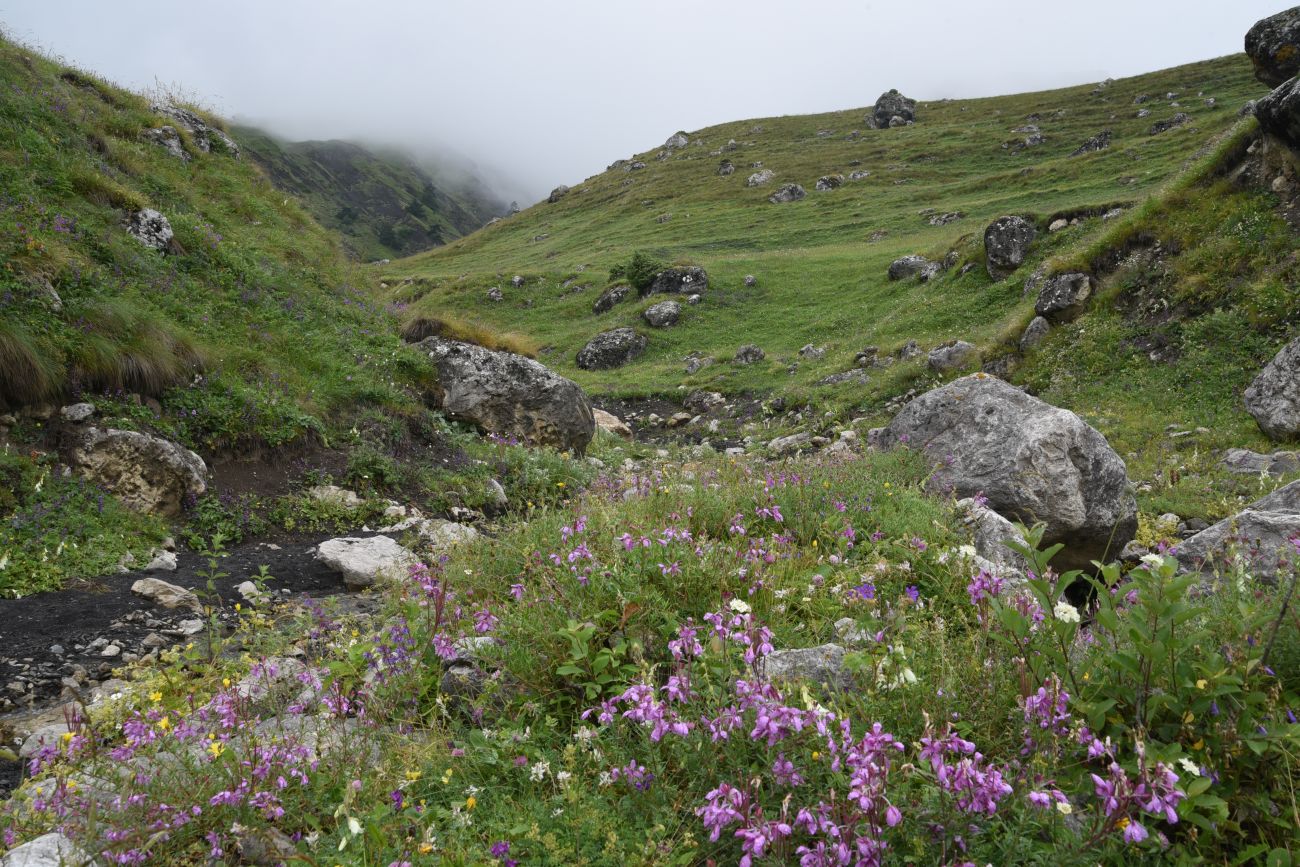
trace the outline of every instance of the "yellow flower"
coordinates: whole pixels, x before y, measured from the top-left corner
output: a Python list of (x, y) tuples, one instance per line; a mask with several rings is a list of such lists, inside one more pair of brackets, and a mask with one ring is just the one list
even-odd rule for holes
[(61, 739), (65, 744), (70, 742), (74, 735), (70, 732), (65, 732), (61, 734)]
[(814, 548), (818, 547), (818, 541), (819, 540), (815, 539), (812, 542), (812, 547), (815, 547)]
[(473, 810), (477, 803), (477, 799), (473, 796), (469, 796), (466, 801), (466, 810)]
[(221, 742), (215, 741), (208, 746), (208, 752), (215, 758), (219, 757), (224, 750), (224, 746)]
[(820, 757), (820, 753), (817, 751), (813, 751), (811, 757), (813, 761), (817, 761)]
[(234, 604), (234, 610), (238, 613), (241, 609), (241, 604), (237, 602), (237, 603)]
[(426, 842), (419, 845), (418, 850), (420, 854), (428, 854), (434, 850), (432, 844)]
[(1198, 679), (1196, 683), (1196, 688), (1203, 690), (1207, 687), (1208, 683), (1206, 679)]
[(164, 716), (158, 721), (157, 725), (160, 730), (165, 732), (170, 729), (171, 725), (169, 717)]
[(419, 780), (421, 776), (421, 771), (407, 771), (406, 776), (407, 780), (413, 782)]
[(453, 772), (453, 768), (448, 768), (444, 774), (442, 778), (442, 783), (445, 785), (449, 783), (451, 779)]
[(222, 683), (223, 687), (228, 688), (231, 686), (231, 680), (228, 678), (223, 678)]
[(565, 482), (561, 481), (556, 483), (557, 488), (562, 488), (566, 487), (566, 486)]
[(149, 698), (154, 703), (158, 703), (162, 701), (163, 696), (161, 692), (156, 691), (150, 693)]

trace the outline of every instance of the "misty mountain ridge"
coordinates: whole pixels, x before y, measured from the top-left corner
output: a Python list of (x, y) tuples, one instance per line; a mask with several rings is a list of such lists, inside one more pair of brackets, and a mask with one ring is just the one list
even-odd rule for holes
[(473, 167), (435, 158), (420, 158), (392, 148), (339, 140), (286, 141), (254, 126), (233, 126), (232, 132), (250, 158), (264, 169), (275, 186), (299, 198), (319, 223), (340, 233), (347, 248), (364, 261), (409, 255), (461, 238), (509, 211), (509, 204)]

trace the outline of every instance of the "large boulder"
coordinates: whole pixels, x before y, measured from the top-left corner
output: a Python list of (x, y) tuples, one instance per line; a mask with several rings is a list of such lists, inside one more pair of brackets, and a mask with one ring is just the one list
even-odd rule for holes
[(180, 514), (183, 508), (206, 491), (207, 466), (197, 454), (177, 444), (156, 436), (133, 431), (97, 428), (92, 426), (81, 432), (70, 450), (68, 463), (78, 473), (116, 497), (133, 510), (170, 517)]
[(1276, 441), (1300, 437), (1300, 338), (1296, 338), (1282, 349), (1261, 371), (1246, 390), (1243, 396), (1245, 406), (1265, 434)]
[(708, 288), (709, 282), (707, 272), (700, 266), (676, 266), (664, 270), (658, 273), (650, 284), (641, 294), (646, 295), (661, 293), (697, 294)]
[(753, 187), (763, 185), (770, 182), (775, 176), (775, 172), (770, 169), (763, 169), (750, 175), (746, 180), (746, 187)]
[(87, 867), (96, 863), (95, 859), (77, 846), (72, 840), (60, 833), (52, 832), (36, 838), (12, 849), (0, 858), (0, 867)]
[(1019, 348), (1022, 353), (1028, 352), (1036, 348), (1046, 337), (1050, 332), (1051, 326), (1047, 319), (1042, 316), (1037, 316), (1031, 321), (1022, 334), (1019, 341)]
[(651, 327), (660, 328), (673, 326), (679, 321), (682, 307), (676, 300), (666, 300), (655, 304), (645, 310), (642, 315), (644, 319)]
[(774, 193), (769, 196), (769, 202), (775, 204), (792, 202), (801, 200), (806, 197), (806, 191), (801, 185), (794, 183), (787, 183), (778, 188)]
[(1267, 475), (1276, 477), (1293, 473), (1300, 472), (1300, 451), (1276, 451), (1270, 454), (1262, 454), (1241, 448), (1232, 448), (1225, 451), (1220, 463), (1230, 473), (1253, 476)]
[(1293, 150), (1300, 150), (1300, 77), (1285, 82), (1256, 102), (1254, 112), (1260, 127), (1265, 133), (1277, 139)]
[(1093, 291), (1093, 281), (1090, 275), (1080, 272), (1071, 272), (1052, 276), (1043, 282), (1035, 306), (1035, 313), (1051, 322), (1063, 322), (1071, 320), (1083, 312), (1086, 303)]
[(875, 104), (868, 124), (877, 128), (884, 128), (900, 125), (893, 122), (893, 118), (899, 118), (902, 123), (914, 122), (915, 116), (916, 100), (908, 98), (900, 93), (897, 89), (892, 89), (880, 96)]
[(996, 280), (1002, 279), (1014, 271), (1023, 263), (1031, 245), (1036, 238), (1036, 230), (1031, 222), (1022, 217), (1013, 215), (1000, 217), (986, 228), (984, 236), (986, 255), (986, 265), (989, 276)]
[(353, 590), (363, 589), (385, 580), (397, 581), (406, 577), (412, 567), (418, 564), (419, 560), (413, 553), (389, 537), (380, 535), (366, 538), (346, 537), (327, 540), (318, 544), (314, 558), (332, 570), (341, 574), (346, 587)]
[(1175, 549), (1175, 554), (1182, 566), (1191, 571), (1206, 571), (1235, 561), (1258, 577), (1275, 578), (1300, 561), (1300, 551), (1293, 542), (1300, 534), (1300, 481), (1295, 481), (1253, 503), (1242, 511), (1181, 542)]
[(515, 437), (531, 445), (542, 445), (582, 453), (594, 435), (595, 428), (589, 401), (580, 386), (531, 359), (511, 353), (494, 351), (472, 344), (431, 336), (417, 345), (427, 353), (437, 369), (439, 381), (432, 397), (449, 417), (473, 424), (484, 432)]
[(1245, 35), (1245, 51), (1252, 61), (1256, 78), (1267, 86), (1275, 88), (1300, 73), (1300, 7), (1295, 7), (1258, 21)]
[(956, 340), (933, 349), (928, 353), (927, 362), (929, 368), (934, 372), (944, 373), (960, 369), (970, 364), (978, 358), (978, 350), (974, 345), (964, 340)]
[(559, 202), (563, 197), (569, 193), (570, 189), (567, 185), (560, 185), (553, 189), (547, 199), (547, 202), (553, 204)]
[(1066, 547), (1054, 563), (1058, 569), (1085, 568), (1091, 561), (1116, 556), (1137, 531), (1136, 506), (1123, 461), (1100, 434), (1071, 411), (1051, 406), (994, 377), (977, 372), (913, 399), (875, 439), (881, 448), (902, 445), (926, 451), (938, 464), (930, 480), (933, 487), (960, 497), (984, 496), (988, 506), (1007, 519), (1030, 525), (1040, 521), (1046, 525), (1044, 544), (1063, 543)]
[(630, 286), (620, 285), (609, 288), (599, 296), (593, 304), (592, 308), (593, 314), (602, 314), (609, 311), (617, 304), (629, 297), (633, 290)]
[(893, 261), (888, 268), (888, 276), (890, 280), (900, 280), (920, 274), (928, 266), (932, 264), (928, 259), (922, 256), (913, 254), (901, 257)]
[(647, 339), (630, 327), (622, 327), (601, 333), (592, 338), (576, 356), (576, 363), (579, 368), (589, 370), (606, 369), (618, 367), (635, 359), (646, 349)]
[(175, 235), (167, 218), (157, 210), (146, 208), (131, 214), (127, 227), (128, 232), (145, 246), (158, 251), (165, 251), (170, 247)]

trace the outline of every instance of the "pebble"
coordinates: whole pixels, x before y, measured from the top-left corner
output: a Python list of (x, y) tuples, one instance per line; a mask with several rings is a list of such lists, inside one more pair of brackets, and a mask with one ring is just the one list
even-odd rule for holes
[(110, 644), (103, 648), (100, 654), (103, 657), (111, 658), (119, 656), (122, 652), (120, 647), (115, 644)]
[(64, 646), (57, 644), (50, 646), (49, 651), (52, 655), (59, 656), (63, 656), (66, 652)]

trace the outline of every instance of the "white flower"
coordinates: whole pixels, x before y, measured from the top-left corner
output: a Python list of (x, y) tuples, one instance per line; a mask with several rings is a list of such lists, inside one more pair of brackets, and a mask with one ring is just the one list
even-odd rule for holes
[(600, 787), (606, 787), (612, 784), (613, 780), (610, 772), (606, 771), (600, 774), (598, 782)]
[(362, 830), (362, 827), (359, 821), (355, 818), (349, 817), (347, 821), (349, 832), (354, 836), (361, 834)]
[(1062, 801), (1058, 801), (1055, 805), (1057, 811), (1063, 815), (1070, 815), (1073, 811), (1071, 806), (1068, 802)]
[(751, 609), (750, 605), (741, 599), (737, 598), (733, 598), (729, 603), (730, 610), (739, 614), (749, 613)]
[(555, 776), (557, 782), (564, 785), (572, 776), (571, 772), (567, 771), (560, 771)]
[(966, 545), (962, 545), (958, 550), (959, 554), (968, 559), (973, 559), (977, 554), (977, 552), (973, 545), (968, 544)]
[(1197, 765), (1187, 757), (1184, 757), (1179, 760), (1179, 764), (1185, 771), (1193, 776), (1201, 776), (1200, 771)]
[(549, 772), (549, 761), (540, 761), (530, 767), (530, 779), (533, 781), (540, 781), (544, 779)]
[(1076, 623), (1080, 622), (1080, 616), (1078, 610), (1073, 606), (1063, 600), (1057, 603), (1053, 609), (1053, 613), (1056, 619), (1068, 623)]
[(1142, 563), (1153, 569), (1157, 569), (1163, 566), (1164, 562), (1164, 557), (1157, 553), (1147, 553), (1140, 558)]

